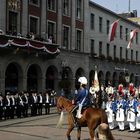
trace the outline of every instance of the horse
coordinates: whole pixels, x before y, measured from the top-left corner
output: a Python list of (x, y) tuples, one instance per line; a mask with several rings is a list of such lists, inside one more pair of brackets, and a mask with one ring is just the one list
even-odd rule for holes
[[(81, 127), (88, 127), (90, 135), (90, 140), (94, 140), (94, 132), (97, 127), (102, 123), (104, 123), (108, 124), (107, 116), (104, 110), (102, 109), (90, 107), (87, 108), (83, 111), (82, 116), (81, 118), (77, 120), (78, 125), (77, 128), (77, 140), (80, 140), (81, 134)], [(57, 108), (59, 111), (63, 111), (65, 109), (68, 113), (68, 129), (66, 135), (68, 140), (72, 140), (71, 139), (70, 135), (75, 126), (73, 115), (71, 111), (72, 111), (72, 109), (76, 106), (72, 104), (71, 100), (68, 99), (62, 96), (61, 96), (57, 98)], [(110, 133), (110, 135), (109, 140), (114, 140), (112, 133)]]

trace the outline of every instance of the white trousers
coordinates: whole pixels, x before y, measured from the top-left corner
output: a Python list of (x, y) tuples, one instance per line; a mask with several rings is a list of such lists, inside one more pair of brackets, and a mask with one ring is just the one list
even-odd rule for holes
[(135, 131), (136, 126), (135, 128), (135, 122), (129, 122), (129, 127), (131, 131)]
[(118, 122), (119, 130), (124, 130), (124, 122), (122, 121), (120, 122)]
[(114, 121), (110, 123), (109, 122), (109, 127), (111, 130), (114, 129)]

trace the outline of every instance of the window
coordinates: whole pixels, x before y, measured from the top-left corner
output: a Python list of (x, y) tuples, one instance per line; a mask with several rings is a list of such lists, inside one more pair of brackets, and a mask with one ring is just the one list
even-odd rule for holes
[(65, 27), (64, 25), (63, 30), (63, 47), (66, 49), (68, 49), (69, 45), (69, 27)]
[(102, 42), (100, 40), (99, 45), (99, 56), (103, 55), (102, 54)]
[(63, 0), (63, 14), (68, 15), (69, 15), (69, 0)]
[(138, 61), (138, 51), (136, 51), (136, 61)]
[(76, 46), (76, 50), (80, 51), (81, 49), (81, 42), (82, 32), (78, 30), (77, 31), (77, 41), (75, 42), (77, 42)]
[(102, 32), (102, 17), (99, 17), (99, 32)]
[(38, 32), (38, 19), (34, 17), (30, 17), (30, 32), (33, 32), (31, 33), (37, 34)]
[(76, 13), (76, 17), (79, 19), (81, 19), (81, 0), (77, 0), (77, 4)]
[(114, 58), (116, 58), (116, 45), (114, 45)]
[(123, 26), (120, 26), (120, 39), (123, 39)]
[(138, 32), (136, 32), (136, 44), (138, 44), (139, 43), (138, 38)]
[(93, 43), (95, 43), (93, 39), (91, 39), (91, 55), (94, 55), (95, 51), (94, 49), (95, 45), (94, 47), (95, 44)]
[(110, 21), (108, 20), (106, 21), (107, 27), (107, 34), (109, 34), (110, 25)]
[(120, 61), (122, 58), (122, 47), (120, 47)]
[(32, 4), (39, 5), (39, 0), (30, 0), (31, 5)]
[(109, 57), (110, 46), (111, 45), (107, 44), (107, 48), (106, 52), (107, 50), (106, 54), (107, 52), (107, 57)]
[(18, 13), (9, 11), (9, 31), (13, 33), (13, 32), (17, 32), (17, 14)]
[(50, 36), (53, 37), (54, 40), (55, 34), (55, 23), (51, 22), (48, 22), (48, 39)]
[(92, 13), (91, 12), (90, 19), (90, 26), (93, 31), (95, 24), (95, 15)]
[(125, 31), (125, 40), (128, 41), (128, 28), (126, 28)]
[(133, 59), (133, 50), (131, 50), (131, 62)]
[(128, 49), (126, 49), (126, 61), (128, 58)]
[(48, 0), (48, 9), (51, 10), (55, 11), (56, 9), (56, 0)]

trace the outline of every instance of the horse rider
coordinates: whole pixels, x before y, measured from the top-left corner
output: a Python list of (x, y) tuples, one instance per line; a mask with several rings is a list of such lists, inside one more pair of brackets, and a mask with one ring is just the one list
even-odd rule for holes
[[(76, 105), (72, 111), (71, 111), (74, 115), (75, 118), (75, 113), (77, 110), (77, 115), (76, 116), (77, 118), (81, 118), (82, 116), (81, 112), (83, 107), (87, 107), (91, 105), (90, 96), (88, 89), (86, 88), (87, 82), (87, 81), (86, 77), (80, 77), (78, 80), (79, 84), (80, 82), (80, 87), (76, 96), (74, 100), (74, 104), (76, 104)], [(78, 111), (77, 109), (78, 107)]]

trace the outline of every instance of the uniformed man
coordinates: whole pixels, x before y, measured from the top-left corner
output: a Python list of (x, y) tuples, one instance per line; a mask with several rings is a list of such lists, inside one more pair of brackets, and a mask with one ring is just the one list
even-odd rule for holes
[(29, 95), (27, 91), (26, 91), (24, 92), (23, 93), (22, 99), (23, 101), (24, 107), (25, 117), (28, 117), (28, 113), (29, 101)]
[(77, 109), (78, 108), (76, 117), (79, 118), (83, 117), (82, 116), (81, 111), (83, 106), (90, 106), (91, 105), (90, 96), (90, 95), (87, 88), (86, 89), (87, 81), (86, 77), (80, 77), (78, 80), (79, 84), (80, 82), (80, 87), (79, 91), (75, 100), (75, 104), (77, 105)]
[(15, 112), (16, 108), (16, 100), (14, 94), (14, 92), (12, 92), (10, 98), (10, 103), (11, 107), (10, 118), (13, 119), (14, 119)]
[(0, 120), (2, 120), (3, 116), (3, 110), (4, 104), (3, 101), (4, 103), (2, 93), (0, 93)]
[(18, 93), (17, 102), (17, 118), (21, 118), (23, 114), (23, 117), (25, 117), (24, 106), (23, 99), (22, 98), (22, 94), (23, 96), (22, 92), (20, 92)]
[(44, 97), (45, 109), (45, 113), (46, 115), (50, 114), (50, 105), (51, 103), (49, 91), (46, 91)]
[(115, 125), (114, 126), (115, 118), (115, 113), (114, 115), (115, 109), (115, 105), (113, 100), (112, 102), (113, 96), (111, 95), (109, 96), (108, 97), (108, 101), (106, 103), (106, 109), (105, 110), (107, 114), (108, 118), (109, 127), (111, 130), (114, 129)]
[(36, 116), (37, 114), (37, 108), (38, 100), (36, 91), (32, 91), (32, 94), (30, 98), (31, 114), (31, 116)]
[(9, 90), (6, 94), (6, 95), (4, 99), (4, 116), (5, 120), (10, 118), (11, 107), (10, 102), (10, 94)]
[(43, 102), (43, 99), (42, 92), (39, 92), (37, 97), (38, 99), (37, 98), (38, 102), (38, 115), (42, 115)]
[(137, 100), (133, 97), (136, 95), (132, 92), (131, 94), (130, 92), (129, 100), (127, 102), (127, 121), (129, 124), (130, 131), (133, 131), (134, 132), (136, 128), (135, 124), (136, 125), (135, 123), (136, 119), (137, 105)]
[(115, 104), (116, 108), (115, 111), (116, 109), (116, 120), (118, 124), (120, 132), (121, 131), (125, 130), (124, 129), (125, 123), (124, 122), (125, 118), (126, 104), (126, 100), (124, 98), (124, 93), (122, 92), (120, 92), (118, 96), (118, 98), (115, 102), (116, 106)]

